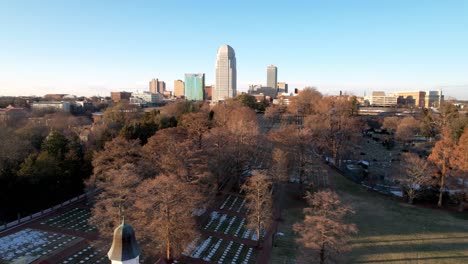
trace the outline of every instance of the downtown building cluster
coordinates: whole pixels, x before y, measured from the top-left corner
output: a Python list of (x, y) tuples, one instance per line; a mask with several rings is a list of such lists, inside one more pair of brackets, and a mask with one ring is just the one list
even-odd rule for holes
[[(234, 49), (228, 45), (222, 45), (217, 52), (215, 68), (215, 85), (206, 85), (206, 78), (205, 73), (186, 73), (183, 80), (179, 79), (174, 81), (174, 87), (173, 91), (166, 90), (166, 83), (154, 77), (149, 83), (149, 91), (133, 93), (127, 92), (112, 92), (111, 95), (112, 102), (117, 102), (125, 100), (133, 104), (144, 106), (152, 106), (161, 104), (168, 100), (181, 99), (192, 101), (202, 101), (207, 100), (213, 103), (218, 103), (237, 96), (238, 92), (237, 85), (237, 70), (236, 55)], [(288, 92), (288, 84), (284, 82), (278, 82), (278, 68), (272, 64), (267, 67), (267, 85), (250, 85), (248, 93), (256, 97), (257, 101), (261, 101), (266, 100), (270, 102), (278, 96)]]
[(237, 76), (236, 59), (234, 49), (228, 45), (222, 45), (218, 50), (216, 61), (216, 70), (215, 75), (217, 84), (209, 86), (205, 86), (205, 73), (186, 73), (183, 80), (178, 79), (174, 81), (174, 88), (173, 92), (167, 91), (165, 82), (154, 77), (149, 83), (149, 90), (141, 93), (117, 92), (111, 92), (112, 101), (117, 102), (124, 100), (128, 101), (132, 104), (137, 104), (143, 106), (150, 106), (160, 104), (165, 100), (178, 99), (184, 99), (192, 101), (197, 101), (210, 100), (215, 103), (226, 100), (230, 98), (234, 98), (237, 94)]

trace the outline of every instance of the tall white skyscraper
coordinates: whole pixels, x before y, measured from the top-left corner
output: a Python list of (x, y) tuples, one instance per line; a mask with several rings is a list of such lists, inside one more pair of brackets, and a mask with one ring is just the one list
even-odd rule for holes
[(216, 102), (230, 98), (236, 97), (237, 91), (237, 80), (236, 61), (234, 49), (228, 45), (222, 45), (218, 50), (216, 64), (216, 84), (214, 89), (212, 93), (212, 100)]
[(273, 88), (276, 92), (277, 88), (277, 67), (274, 65), (269, 65), (267, 68), (267, 87), (270, 87)]

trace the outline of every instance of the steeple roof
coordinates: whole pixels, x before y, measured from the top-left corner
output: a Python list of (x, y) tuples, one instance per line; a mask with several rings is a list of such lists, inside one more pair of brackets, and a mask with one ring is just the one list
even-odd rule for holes
[(124, 261), (136, 258), (141, 254), (141, 250), (139, 247), (135, 238), (135, 233), (131, 225), (127, 224), (122, 220), (122, 224), (117, 227), (114, 231), (114, 236), (112, 245), (108, 253), (109, 259), (115, 261)]

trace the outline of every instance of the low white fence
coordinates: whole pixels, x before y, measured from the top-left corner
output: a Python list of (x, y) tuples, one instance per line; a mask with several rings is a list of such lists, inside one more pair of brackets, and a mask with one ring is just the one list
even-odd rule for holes
[[(86, 193), (85, 193), (70, 199), (62, 203), (52, 207), (33, 214), (27, 216), (11, 222), (0, 225), (0, 233), (6, 230), (14, 227), (20, 224), (23, 224), (31, 221), (50, 213), (55, 211), (61, 208), (69, 205), (75, 202), (83, 200), (88, 194)], [(92, 191), (88, 193), (90, 194), (94, 192), (95, 191)]]

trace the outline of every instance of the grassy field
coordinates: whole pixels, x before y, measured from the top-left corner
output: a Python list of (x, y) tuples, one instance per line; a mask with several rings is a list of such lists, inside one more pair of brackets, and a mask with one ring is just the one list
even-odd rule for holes
[[(330, 175), (333, 179), (342, 200), (352, 205), (356, 213), (348, 219), (357, 224), (360, 233), (351, 240), (352, 250), (344, 255), (344, 263), (468, 263), (468, 213), (463, 214), (446, 212), (434, 209), (422, 208), (411, 206), (373, 192), (369, 192), (330, 170)], [(273, 263), (294, 263), (299, 250), (294, 241), (294, 234), (291, 230), (291, 225), (302, 219), (301, 209), (302, 203), (289, 195), (287, 204), (292, 207), (283, 211), (284, 221), (279, 227), (279, 231), (286, 235), (277, 239), (273, 248)]]

